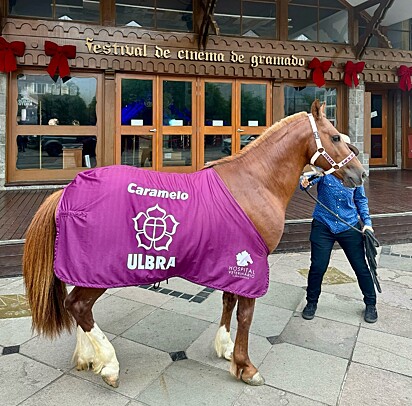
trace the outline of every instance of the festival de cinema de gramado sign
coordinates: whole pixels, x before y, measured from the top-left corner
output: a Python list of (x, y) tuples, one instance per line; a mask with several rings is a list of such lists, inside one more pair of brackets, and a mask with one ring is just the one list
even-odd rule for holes
[[(244, 54), (238, 52), (232, 51), (226, 53), (222, 52), (204, 51), (184, 49), (179, 49), (172, 52), (170, 49), (157, 46), (147, 46), (146, 44), (138, 46), (128, 44), (108, 43), (102, 44), (94, 43), (94, 38), (86, 38), (86, 46), (89, 53), (98, 54), (148, 58), (153, 57), (159, 59), (171, 59), (195, 61), (242, 63), (246, 63), (246, 58)], [(286, 66), (305, 66), (305, 58), (299, 58), (293, 55), (289, 56), (263, 55), (254, 54), (250, 56), (249, 63), (253, 69), (261, 65)]]

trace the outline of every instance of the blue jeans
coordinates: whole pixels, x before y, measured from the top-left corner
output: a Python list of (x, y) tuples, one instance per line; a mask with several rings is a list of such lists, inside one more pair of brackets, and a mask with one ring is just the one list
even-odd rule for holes
[[(350, 229), (337, 234), (333, 234), (326, 225), (314, 219), (312, 223), (310, 238), (311, 244), (311, 264), (308, 277), (307, 296), (307, 302), (312, 302), (317, 303), (321, 292), (321, 284), (329, 263), (331, 254), (335, 240), (339, 243), (351, 265), (357, 277), (359, 286), (363, 294), (365, 304), (376, 304), (376, 294), (373, 282), (365, 257), (365, 251), (362, 234)], [(359, 222), (356, 227), (360, 229)]]

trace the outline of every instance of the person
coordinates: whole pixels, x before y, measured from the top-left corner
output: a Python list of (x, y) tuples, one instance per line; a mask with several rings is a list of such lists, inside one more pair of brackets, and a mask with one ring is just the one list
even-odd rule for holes
[[(360, 233), (338, 219), (317, 203), (314, 210), (310, 236), (311, 250), (311, 263), (309, 271), (306, 299), (307, 303), (302, 313), (302, 317), (307, 320), (314, 319), (320, 294), (323, 277), (328, 267), (334, 243), (338, 242), (350, 263), (357, 277), (358, 283), (363, 295), (365, 305), (364, 320), (369, 323), (377, 322), (378, 316), (376, 306), (376, 294), (374, 284), (365, 257), (365, 249), (363, 241), (363, 233), (367, 229), (373, 232), (371, 217), (369, 213), (368, 200), (363, 186), (348, 188), (343, 185), (342, 181), (331, 174), (329, 174), (310, 181), (305, 175), (301, 177), (300, 188), (303, 190), (312, 185), (317, 184), (318, 200), (348, 223), (362, 232)], [(340, 134), (343, 140), (350, 145), (350, 139), (346, 134)], [(349, 145), (351, 149), (357, 152), (356, 147)]]

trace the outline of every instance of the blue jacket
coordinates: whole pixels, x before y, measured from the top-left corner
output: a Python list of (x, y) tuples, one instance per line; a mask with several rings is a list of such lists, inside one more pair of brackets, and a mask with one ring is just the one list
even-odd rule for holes
[[(348, 223), (355, 226), (360, 219), (363, 225), (372, 226), (371, 218), (369, 213), (368, 202), (363, 186), (352, 188), (348, 188), (343, 185), (342, 181), (331, 175), (327, 175), (314, 179), (310, 184), (317, 184), (318, 200)], [(350, 228), (331, 214), (320, 205), (316, 204), (313, 214), (313, 218), (321, 222), (327, 226), (332, 233), (336, 234), (347, 230)], [(302, 186), (299, 187), (304, 190)]]

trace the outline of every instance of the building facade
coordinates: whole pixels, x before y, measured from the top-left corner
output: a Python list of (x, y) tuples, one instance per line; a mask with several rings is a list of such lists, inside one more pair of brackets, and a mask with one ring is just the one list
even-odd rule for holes
[(341, 132), (347, 132), (361, 152), (360, 159), (366, 168), (387, 168), (412, 169), (412, 98), (409, 69), (412, 64), (412, 15), (405, 0), (358, 1), (326, 0), (106, 0), (100, 1), (60, 0), (13, 0), (2, 3), (1, 37), (9, 43), (24, 43), (24, 53), (14, 52), (16, 69), (4, 69), (0, 76), (0, 186), (68, 183), (79, 171), (98, 166), (124, 164), (162, 171), (191, 172), (202, 168), (205, 163), (236, 152), (259, 136), (265, 128), (285, 116), (308, 109), (315, 98), (325, 102), (327, 116)]

